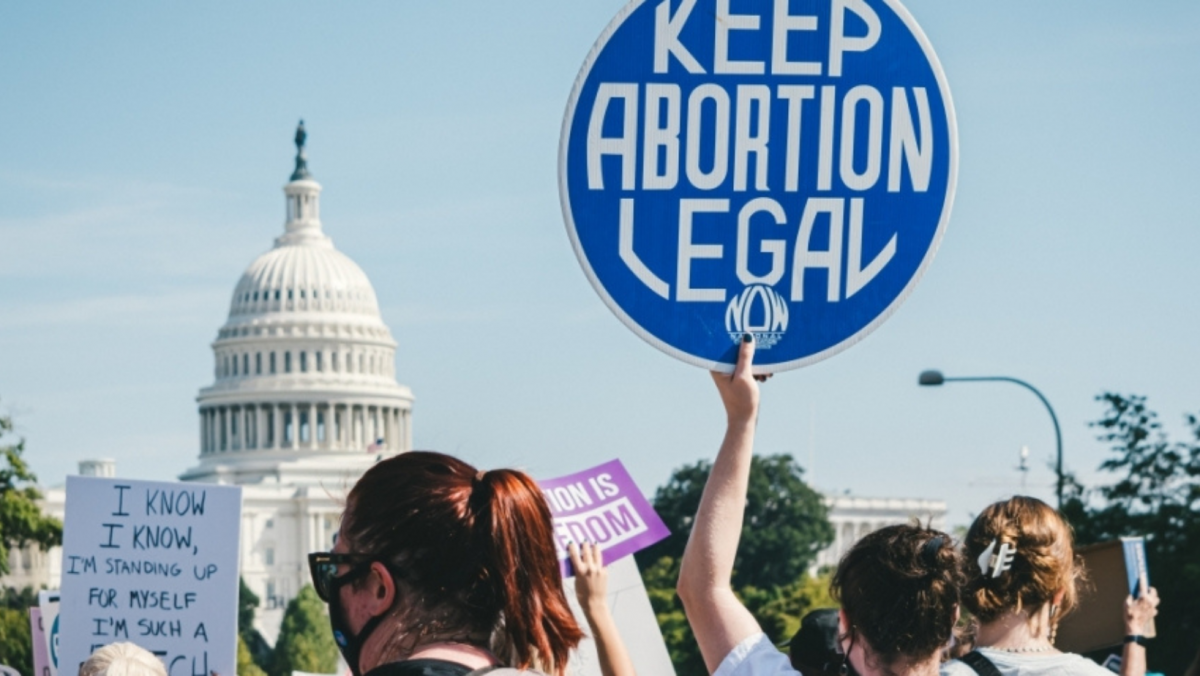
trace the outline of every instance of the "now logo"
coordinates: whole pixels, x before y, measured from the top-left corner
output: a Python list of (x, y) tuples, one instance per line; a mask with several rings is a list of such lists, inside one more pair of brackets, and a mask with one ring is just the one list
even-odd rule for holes
[(786, 299), (766, 285), (752, 285), (747, 287), (730, 301), (726, 309), (725, 318), (725, 325), (731, 339), (736, 345), (745, 333), (752, 333), (759, 349), (769, 349), (779, 341), (788, 328), (789, 312)]

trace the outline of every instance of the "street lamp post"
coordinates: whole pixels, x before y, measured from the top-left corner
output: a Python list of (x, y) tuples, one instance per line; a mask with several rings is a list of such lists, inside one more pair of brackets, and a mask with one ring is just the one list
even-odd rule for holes
[(1021, 386), (1034, 393), (1045, 406), (1050, 415), (1055, 431), (1057, 455), (1056, 465), (1057, 485), (1056, 490), (1058, 506), (1061, 511), (1063, 503), (1064, 482), (1062, 440), (1060, 427), (1054, 411), (1046, 397), (1032, 385), (1026, 382), (1015, 378), (1002, 376), (966, 377), (946, 377), (938, 370), (926, 370), (919, 374), (918, 384), (922, 386), (939, 386), (946, 382), (972, 382), (991, 381), (1010, 382)]

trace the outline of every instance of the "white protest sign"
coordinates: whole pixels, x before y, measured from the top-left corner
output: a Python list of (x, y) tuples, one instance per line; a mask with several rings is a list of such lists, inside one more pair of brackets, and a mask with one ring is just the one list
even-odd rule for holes
[(48, 672), (47, 676), (57, 676), (59, 633), (59, 604), (60, 598), (58, 590), (41, 590), (38, 595), (40, 623), (42, 627), (41, 638), (47, 659)]
[[(608, 571), (607, 600), (614, 622), (638, 673), (660, 676), (673, 675), (675, 671), (636, 563), (631, 555), (607, 564)], [(567, 676), (602, 676), (594, 637), (589, 633), (572, 654), (568, 665)], [(587, 627), (586, 617), (578, 604), (574, 587), (575, 577), (564, 579), (564, 590), (576, 619), (581, 627)]]
[(231, 676), (236, 673), (236, 639), (241, 488), (204, 484), (141, 481), (71, 476), (67, 481), (60, 618), (59, 662), (67, 673), (74, 673), (96, 647), (129, 640), (162, 658), (169, 676), (208, 676), (212, 673)]

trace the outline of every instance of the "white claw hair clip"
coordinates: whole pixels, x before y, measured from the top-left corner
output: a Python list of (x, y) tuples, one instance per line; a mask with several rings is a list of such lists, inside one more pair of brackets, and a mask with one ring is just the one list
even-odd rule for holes
[(990, 568), (992, 578), (999, 577), (1002, 573), (1011, 569), (1016, 553), (1016, 547), (1006, 543), (1000, 543), (997, 551), (998, 540), (994, 539), (976, 560), (986, 578)]

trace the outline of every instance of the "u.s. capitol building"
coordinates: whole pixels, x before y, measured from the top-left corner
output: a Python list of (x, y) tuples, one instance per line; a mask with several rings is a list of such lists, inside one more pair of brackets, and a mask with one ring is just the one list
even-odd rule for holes
[[(308, 171), (304, 150), (305, 132), (302, 122), (296, 134), (296, 167), (285, 187), (286, 222), (273, 247), (250, 264), (234, 289), (228, 318), (212, 344), (215, 382), (199, 391), (199, 462), (178, 477), (184, 481), (240, 485), (244, 487), (239, 572), (251, 590), (263, 600), (255, 622), (269, 642), (274, 642), (285, 605), (308, 580), (307, 553), (331, 548), (347, 490), (379, 457), (411, 450), (413, 393), (395, 378), (396, 342), (381, 317), (375, 292), (365, 272), (335, 247), (322, 228), (319, 199), (321, 188)], [(61, 574), (61, 549), (45, 553), (29, 548), (10, 553), (11, 573), (2, 581), (5, 586), (58, 586)], [(66, 499), (62, 487), (45, 490), (44, 509), (62, 519)], [(116, 473), (112, 461), (80, 462), (80, 473), (110, 477)]]

